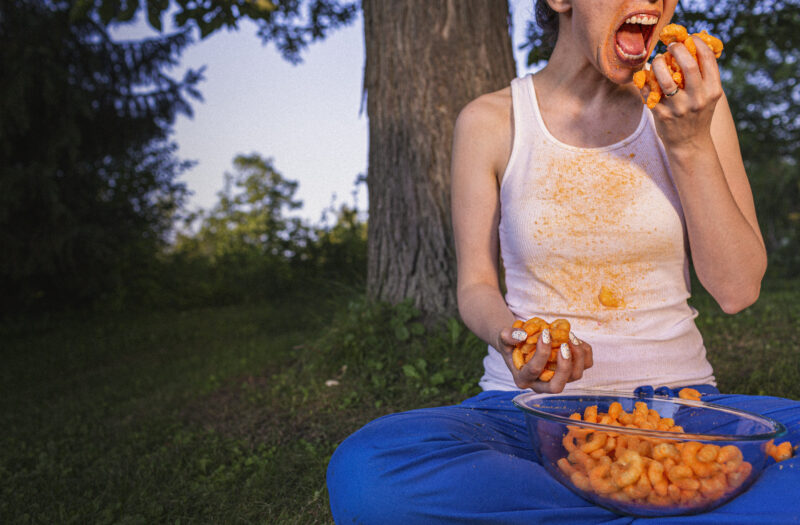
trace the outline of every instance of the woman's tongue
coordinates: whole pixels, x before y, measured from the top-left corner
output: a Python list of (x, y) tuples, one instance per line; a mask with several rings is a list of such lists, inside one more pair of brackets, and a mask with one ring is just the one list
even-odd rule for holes
[(641, 26), (637, 24), (623, 24), (616, 34), (616, 42), (626, 54), (637, 56), (645, 52), (645, 45), (644, 38), (641, 31)]

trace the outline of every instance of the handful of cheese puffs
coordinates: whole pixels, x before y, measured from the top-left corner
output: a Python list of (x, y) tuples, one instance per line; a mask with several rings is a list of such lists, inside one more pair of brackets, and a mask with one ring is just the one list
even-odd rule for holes
[[(667, 46), (674, 42), (683, 43), (695, 59), (697, 59), (697, 52), (696, 45), (693, 39), (699, 39), (709, 46), (714, 53), (716, 58), (720, 57), (724, 46), (721, 40), (709, 34), (705, 31), (689, 35), (685, 27), (678, 24), (669, 24), (663, 28), (659, 36), (660, 40)], [(637, 88), (643, 89), (645, 85), (649, 86), (650, 92), (645, 102), (649, 109), (654, 108), (659, 102), (664, 94), (652, 70), (643, 70), (634, 73), (633, 81)], [(683, 72), (671, 53), (667, 51), (663, 56), (670, 73), (678, 88), (682, 89), (686, 86)]]

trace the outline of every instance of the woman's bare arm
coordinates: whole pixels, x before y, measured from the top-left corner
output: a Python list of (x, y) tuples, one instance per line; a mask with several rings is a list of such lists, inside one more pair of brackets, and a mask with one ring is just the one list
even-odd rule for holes
[(510, 327), (515, 319), (502, 297), (499, 281), (498, 252), (499, 248), (498, 231), (500, 216), (498, 173), (498, 151), (506, 151), (511, 148), (503, 144), (504, 138), (510, 135), (507, 123), (503, 125), (503, 117), (498, 100), (493, 100), (493, 95), (487, 95), (468, 104), (458, 117), (455, 128), (452, 158), (452, 213), (458, 265), (458, 306), (463, 320), (474, 333), (492, 346), (499, 345), (498, 337), (503, 327)]
[[(764, 244), (758, 225), (752, 194), (742, 159), (733, 118), (722, 89), (713, 52), (701, 41), (697, 46), (699, 66), (681, 43), (669, 48), (686, 75), (686, 89), (655, 107), (656, 124), (665, 146), (685, 215), (693, 264), (701, 282), (727, 313), (735, 313), (749, 306), (757, 299), (767, 262)], [(657, 64), (658, 72), (663, 73), (662, 64)]]

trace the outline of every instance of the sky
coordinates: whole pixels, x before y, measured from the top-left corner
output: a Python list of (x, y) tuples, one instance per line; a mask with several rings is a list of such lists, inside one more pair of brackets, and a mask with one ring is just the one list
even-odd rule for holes
[[(173, 138), (179, 146), (178, 157), (197, 163), (181, 177), (192, 193), (187, 207), (191, 210), (211, 208), (217, 201), (217, 193), (222, 189), (224, 173), (233, 171), (232, 162), (237, 155), (256, 153), (273, 160), (274, 167), (287, 179), (299, 182), (295, 196), (304, 203), (298, 214), (316, 225), (327, 207), (344, 203), (367, 210), (366, 185), (355, 186), (356, 177), (366, 173), (368, 133), (366, 112), (361, 110), (364, 58), (363, 24), (360, 17), (349, 26), (333, 31), (323, 40), (313, 44), (302, 54), (303, 62), (295, 66), (283, 59), (272, 44), (262, 45), (253, 23), (243, 21), (237, 31), (223, 30), (186, 48), (173, 75), (178, 79), (184, 69), (205, 67), (205, 80), (198, 85), (204, 101), (193, 101), (194, 117), (179, 116), (175, 124)], [(526, 21), (532, 17), (532, 0), (511, 0), (513, 16), (513, 41), (518, 74), (526, 74), (525, 53), (517, 50), (525, 32)], [(152, 33), (142, 20), (117, 29), (111, 33), (117, 38), (139, 38)], [(164, 21), (168, 31), (170, 19), (167, 15)]]

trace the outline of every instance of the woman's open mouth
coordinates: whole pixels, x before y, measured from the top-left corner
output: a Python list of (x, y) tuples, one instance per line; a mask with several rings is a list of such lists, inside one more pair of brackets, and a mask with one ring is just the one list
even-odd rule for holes
[(615, 50), (618, 56), (622, 61), (632, 65), (638, 65), (645, 61), (649, 55), (650, 40), (654, 32), (655, 27), (659, 19), (658, 15), (647, 13), (637, 13), (626, 18), (625, 20), (617, 30), (615, 36)]

